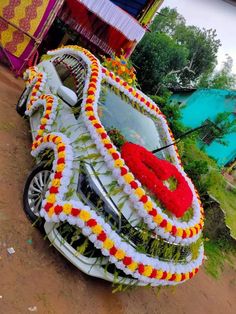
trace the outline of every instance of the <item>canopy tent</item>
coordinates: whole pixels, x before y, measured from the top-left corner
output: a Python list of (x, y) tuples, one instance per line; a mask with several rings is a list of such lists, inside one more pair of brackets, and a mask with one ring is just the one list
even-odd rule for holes
[(130, 1), (122, 0), (111, 0), (111, 1), (124, 10), (134, 17), (143, 25), (148, 25), (151, 21), (156, 12), (160, 6), (163, 2), (163, 0), (128, 0)]
[(133, 16), (137, 18), (147, 5), (151, 4), (155, 1), (153, 0), (132, 0), (128, 1), (124, 0), (110, 0), (114, 3)]
[(20, 74), (37, 50), (37, 48), (42, 41), (58, 12), (64, 0), (0, 0), (0, 60), (5, 56), (10, 64), (12, 69), (18, 74)]
[(125, 51), (126, 55), (130, 55), (135, 46), (141, 39), (145, 33), (145, 28), (142, 27), (137, 20), (109, 0), (68, 0), (65, 2), (69, 5), (62, 10), (59, 16), (65, 23), (103, 51), (108, 54), (120, 54), (122, 48)]

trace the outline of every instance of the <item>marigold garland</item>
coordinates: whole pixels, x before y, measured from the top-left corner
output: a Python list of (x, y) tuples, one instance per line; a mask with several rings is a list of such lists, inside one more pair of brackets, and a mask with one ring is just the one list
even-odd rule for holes
[[(81, 203), (73, 201), (64, 201), (63, 198), (72, 175), (72, 168), (73, 152), (68, 140), (63, 134), (55, 133), (44, 134), (50, 130), (50, 123), (54, 120), (53, 112), (57, 105), (56, 99), (49, 95), (41, 95), (46, 74), (39, 72), (34, 68), (29, 70), (28, 77), (31, 84), (36, 76), (38, 80), (34, 85), (28, 106), (28, 115), (42, 102), (45, 108), (38, 135), (32, 146), (32, 153), (35, 157), (39, 152), (47, 148), (53, 149), (55, 153), (55, 159), (53, 165), (53, 172), (48, 191), (40, 213), (48, 221), (62, 221), (66, 220), (71, 224), (76, 224), (97, 248), (101, 249), (103, 255), (108, 256), (111, 262), (128, 274), (141, 281), (155, 285), (176, 284), (191, 278), (196, 274), (203, 258), (203, 247), (201, 246), (197, 259), (186, 264), (177, 264), (170, 262), (162, 262), (157, 259), (150, 258), (143, 254), (139, 253), (127, 243), (122, 242), (118, 234), (111, 230), (110, 226), (90, 208)], [(88, 76), (85, 86), (85, 91), (82, 107), (84, 121), (101, 154), (119, 184), (129, 196), (138, 212), (152, 231), (171, 242), (186, 245), (195, 241), (199, 237), (203, 224), (203, 209), (198, 195), (191, 182), (182, 169), (179, 156), (175, 146), (170, 149), (178, 169), (182, 174), (192, 190), (193, 196), (194, 217), (187, 224), (169, 218), (155, 205), (142, 188), (140, 182), (135, 179), (111, 141), (100, 121), (96, 111), (96, 104), (99, 97), (101, 80), (105, 79), (109, 83), (118, 88), (154, 116), (160, 119), (167, 134), (168, 142), (174, 139), (164, 117), (157, 106), (146, 96), (133, 88), (115, 74), (100, 66), (99, 62), (90, 52), (83, 48), (75, 46), (69, 46), (49, 53), (50, 55), (68, 53), (82, 57), (88, 66)]]
[[(124, 186), (124, 191), (131, 195), (130, 196), (141, 217), (147, 217), (146, 221), (150, 229), (154, 229), (154, 232), (171, 242), (181, 243), (183, 245), (195, 242), (199, 236), (203, 225), (203, 208), (201, 207), (200, 200), (192, 184), (188, 178), (186, 178), (195, 195), (195, 199), (193, 201), (193, 207), (196, 206), (195, 217), (188, 223), (174, 222), (158, 208), (158, 209), (154, 207), (152, 202), (148, 196), (146, 198), (146, 202), (144, 203), (140, 201), (146, 194), (144, 190), (140, 187), (140, 183), (136, 181), (138, 185), (137, 189), (133, 190), (129, 183), (135, 180), (133, 176), (128, 170), (118, 151), (114, 150), (115, 148), (113, 144), (110, 140), (97, 115), (92, 106), (99, 94), (99, 88), (94, 91), (94, 84), (98, 84), (98, 73), (99, 64), (96, 58), (92, 55), (91, 60), (85, 60), (89, 63), (91, 61), (91, 66), (90, 79), (87, 83), (88, 89), (88, 96), (84, 100), (82, 108), (84, 112), (85, 122), (100, 151), (109, 167), (114, 170), (113, 173), (120, 185)], [(146, 104), (149, 110), (147, 111), (154, 111), (155, 114), (160, 115), (160, 111), (158, 107), (145, 99), (139, 91), (136, 91), (125, 82), (118, 78), (111, 72), (107, 73), (106, 69), (102, 68), (102, 72), (108, 74), (107, 78), (109, 82), (116, 84), (121, 83), (121, 86), (128, 90), (128, 94), (132, 94), (133, 98), (142, 105)], [(71, 51), (69, 52), (75, 53), (74, 46), (72, 49), (64, 48), (59, 50), (61, 53)], [(82, 58), (90, 54), (87, 50), (82, 52), (77, 50)], [(179, 170), (186, 176), (182, 169), (180, 164), (177, 164)], [(176, 152), (178, 148), (174, 147), (177, 160), (179, 162), (179, 157)], [(152, 207), (154, 216), (150, 215), (150, 205)], [(200, 223), (194, 223), (197, 219)], [(116, 172), (120, 168), (120, 173)], [(112, 148), (106, 148), (112, 145)], [(89, 93), (90, 89), (93, 93)], [(160, 118), (163, 118), (162, 113)], [(103, 148), (100, 147), (102, 143)]]
[(116, 56), (105, 58), (104, 56), (103, 66), (110, 71), (114, 73), (126, 81), (131, 86), (136, 86), (137, 84), (137, 80), (134, 67), (132, 66), (131, 61), (126, 58), (124, 54), (123, 51), (120, 57)]

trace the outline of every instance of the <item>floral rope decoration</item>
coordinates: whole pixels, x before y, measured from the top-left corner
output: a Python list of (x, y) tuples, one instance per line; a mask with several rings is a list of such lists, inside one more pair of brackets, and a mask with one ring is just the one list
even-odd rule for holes
[(136, 86), (137, 84), (137, 79), (135, 74), (135, 70), (130, 60), (126, 59), (124, 55), (124, 54), (123, 50), (122, 53), (120, 57), (114, 56), (111, 58), (105, 58), (104, 56), (103, 66), (110, 71), (114, 73), (126, 81), (131, 86)]
[[(191, 278), (196, 274), (203, 259), (203, 248), (201, 244), (197, 259), (184, 263), (164, 262), (138, 252), (129, 244), (124, 242), (121, 238), (102, 217), (97, 215), (96, 211), (92, 210), (87, 206), (77, 201), (66, 201), (64, 197), (68, 187), (72, 174), (73, 152), (68, 138), (60, 133), (52, 133), (46, 134), (50, 129), (50, 125), (55, 117), (54, 113), (58, 103), (52, 95), (39, 95), (38, 91), (43, 88), (45, 77), (44, 73), (40, 73), (33, 69), (33, 74), (29, 73), (30, 77), (38, 77), (40, 82), (36, 81), (27, 109), (29, 116), (39, 105), (44, 105), (44, 112), (40, 129), (32, 147), (32, 155), (36, 157), (40, 152), (46, 149), (53, 149), (55, 157), (53, 164), (53, 171), (50, 182), (40, 214), (47, 221), (57, 222), (66, 220), (72, 225), (77, 225), (97, 249), (101, 249), (102, 254), (109, 257), (110, 262), (114, 263), (117, 268), (145, 283), (153, 285), (174, 285)], [(82, 107), (82, 113), (84, 121), (107, 165), (112, 171), (119, 185), (123, 187), (124, 192), (129, 195), (130, 199), (140, 215), (152, 231), (171, 242), (179, 243), (186, 245), (195, 241), (200, 235), (203, 224), (203, 210), (198, 197), (191, 182), (186, 176), (180, 164), (176, 148), (172, 151), (172, 155), (176, 160), (176, 166), (188, 183), (193, 195), (194, 217), (187, 223), (171, 219), (158, 208), (146, 194), (138, 180), (136, 180), (107, 134), (97, 115), (97, 102), (99, 97), (101, 80), (105, 79), (111, 84), (125, 92), (141, 106), (154, 115), (161, 118), (164, 125), (168, 129), (165, 119), (156, 105), (140, 92), (135, 90), (117, 76), (100, 66), (99, 62), (90, 52), (80, 47), (71, 46), (51, 52), (51, 55), (68, 53), (82, 57), (88, 66), (88, 76), (85, 86)], [(168, 132), (169, 137), (173, 135)]]
[(25, 113), (26, 115), (31, 116), (35, 110), (36, 110), (41, 106), (43, 106), (44, 110), (43, 115), (40, 122), (41, 123), (39, 129), (37, 130), (37, 134), (36, 139), (43, 135), (45, 131), (50, 132), (51, 130), (51, 126), (53, 123), (55, 119), (56, 115), (56, 109), (58, 105), (58, 101), (56, 96), (51, 95), (47, 95), (43, 94), (36, 99), (34, 99), (29, 108)]
[(175, 158), (176, 166), (188, 183), (193, 193), (193, 201), (192, 205), (193, 211), (193, 218), (186, 222), (177, 221), (172, 219), (162, 212), (161, 208), (154, 205), (153, 202), (141, 186), (140, 182), (134, 178), (133, 174), (130, 172), (120, 154), (110, 139), (97, 114), (97, 103), (100, 92), (100, 87), (102, 78), (106, 79), (109, 83), (125, 93), (132, 100), (134, 100), (150, 113), (159, 118), (160, 118), (167, 135), (169, 141), (175, 140), (167, 124), (164, 116), (153, 102), (139, 91), (130, 86), (124, 81), (113, 73), (102, 67), (102, 74), (99, 62), (90, 52), (85, 49), (74, 46), (67, 46), (66, 48), (58, 49), (48, 53), (53, 54), (61, 54), (68, 53), (81, 56), (88, 65), (88, 77), (84, 91), (85, 91), (82, 106), (82, 112), (85, 124), (95, 142), (98, 149), (104, 158), (108, 166), (112, 171), (120, 186), (122, 186), (125, 193), (128, 194), (140, 217), (144, 219), (148, 226), (153, 232), (172, 243), (180, 243), (183, 245), (188, 245), (196, 241), (200, 236), (203, 225), (203, 209), (201, 205), (200, 199), (191, 181), (186, 175), (182, 168), (176, 146), (170, 149), (171, 156)]
[(53, 163), (53, 172), (51, 175), (51, 180), (40, 213), (45, 220), (57, 222), (66, 220), (72, 225), (76, 225), (81, 229), (83, 234), (89, 238), (96, 248), (101, 250), (102, 254), (109, 257), (109, 261), (115, 264), (117, 268), (123, 270), (127, 275), (131, 275), (135, 278), (147, 284), (156, 285), (175, 285), (193, 277), (198, 272), (198, 268), (202, 262), (203, 256), (203, 247), (200, 248), (199, 255), (197, 259), (186, 264), (160, 261), (156, 258), (149, 257), (142, 253), (137, 252), (130, 244), (124, 242), (122, 238), (118, 235), (102, 217), (97, 215), (96, 211), (92, 210), (81, 202), (75, 201), (65, 201), (64, 197), (72, 175), (73, 152), (67, 137), (60, 133), (52, 133), (41, 138), (34, 142), (32, 154), (36, 157), (39, 153), (47, 148), (53, 149), (55, 154), (55, 159)]
[(26, 80), (26, 88), (31, 88), (29, 87), (33, 86), (29, 103), (27, 105), (27, 109), (26, 114), (27, 114), (31, 107), (34, 101), (40, 96), (43, 91), (45, 83), (46, 83), (47, 77), (46, 73), (39, 70), (38, 67), (34, 66), (26, 70), (24, 74), (24, 80)]

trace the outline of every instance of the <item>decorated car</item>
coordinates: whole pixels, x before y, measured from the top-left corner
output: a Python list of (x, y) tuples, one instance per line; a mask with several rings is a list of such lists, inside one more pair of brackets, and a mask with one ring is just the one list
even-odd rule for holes
[(49, 240), (65, 257), (86, 274), (124, 285), (149, 285), (153, 286), (174, 285), (185, 282), (196, 274), (203, 260), (204, 252), (201, 237), (204, 213), (198, 194), (191, 181), (184, 171), (176, 146), (172, 145), (164, 149), (160, 149), (173, 143), (174, 139), (165, 117), (155, 103), (148, 97), (135, 87), (135, 75), (125, 59), (117, 58), (106, 60), (103, 66), (98, 59), (87, 50), (77, 46), (67, 46), (47, 53), (49, 57), (34, 67), (29, 68), (24, 75), (26, 87), (17, 105), (17, 111), (21, 114), (29, 117), (33, 140), (32, 153), (36, 160), (36, 165), (26, 181), (23, 199), (25, 212), (33, 222), (43, 228)]

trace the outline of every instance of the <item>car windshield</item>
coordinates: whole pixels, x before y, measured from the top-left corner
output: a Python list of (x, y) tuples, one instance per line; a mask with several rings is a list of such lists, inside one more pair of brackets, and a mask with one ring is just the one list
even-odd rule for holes
[[(164, 145), (162, 142), (155, 123), (151, 118), (145, 115), (134, 108), (124, 99), (123, 99), (113, 91), (105, 84), (105, 88), (103, 85), (99, 101), (98, 108), (98, 113), (101, 121), (104, 127), (108, 130), (114, 129), (118, 129), (127, 141), (144, 146), (144, 147), (150, 151), (155, 149)], [(159, 151), (158, 155), (163, 158), (163, 153)]]

